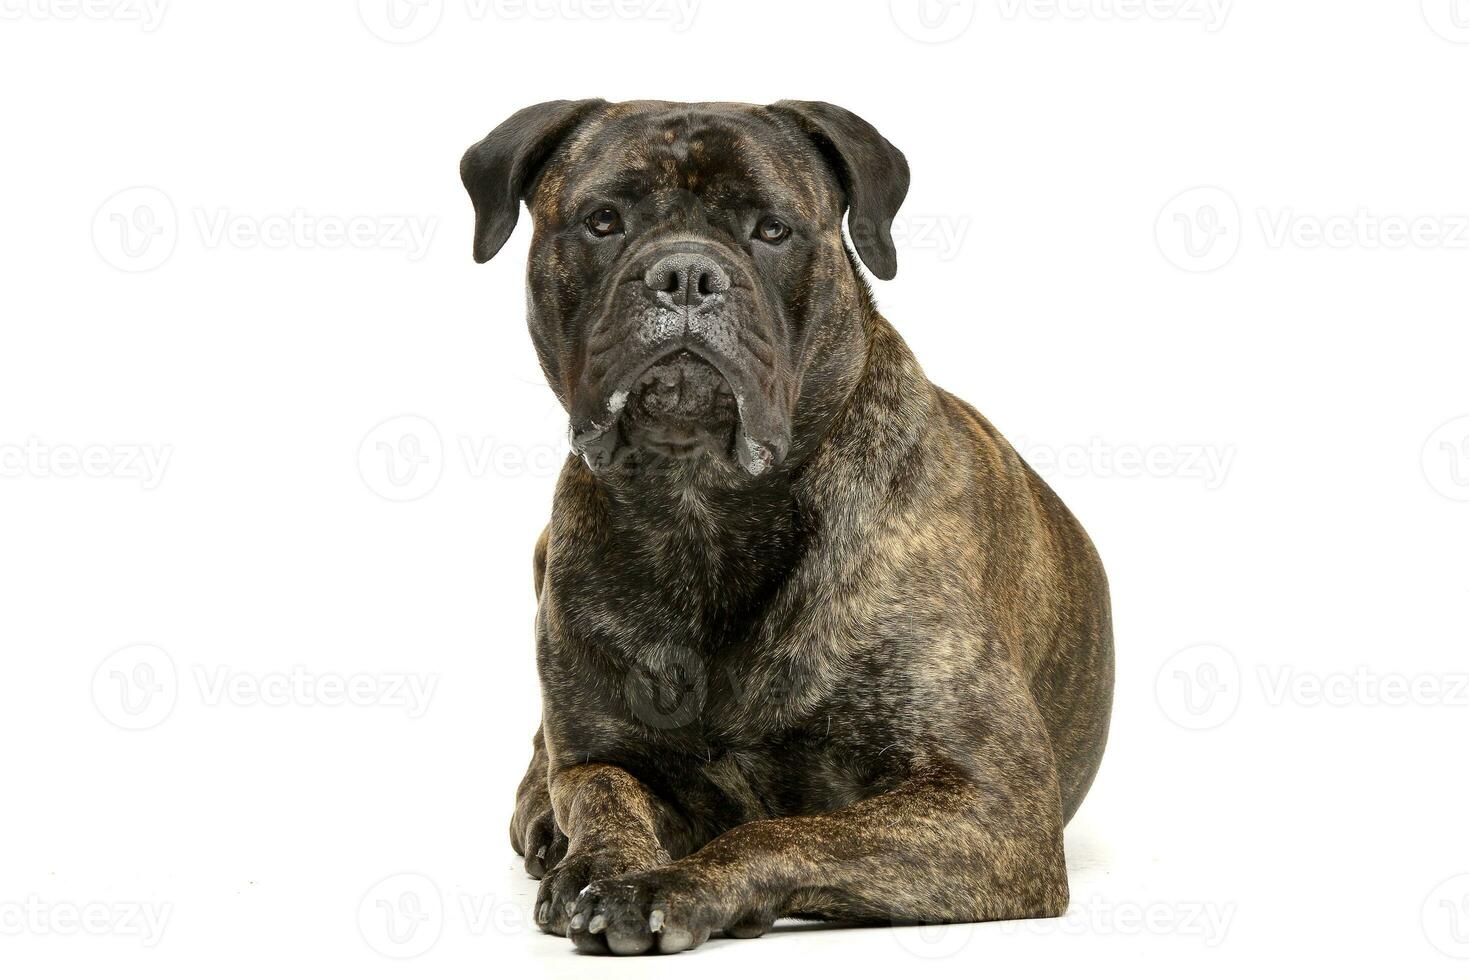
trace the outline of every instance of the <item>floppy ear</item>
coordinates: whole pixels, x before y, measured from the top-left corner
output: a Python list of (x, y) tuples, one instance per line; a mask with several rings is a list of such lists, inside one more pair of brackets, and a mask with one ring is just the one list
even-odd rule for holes
[(460, 161), (460, 175), (475, 208), (474, 261), (484, 263), (495, 255), (509, 237), (518, 220), (520, 203), (527, 195), (548, 159), (569, 133), (593, 110), (608, 103), (599, 99), (571, 101), (567, 100), (545, 102), (519, 110), (467, 151)]
[(879, 278), (887, 281), (896, 275), (897, 259), (890, 226), (909, 188), (909, 169), (904, 155), (867, 122), (848, 110), (830, 103), (785, 100), (770, 107), (795, 118), (805, 132), (812, 138), (835, 172), (848, 199), (848, 229), (859, 256), (871, 272)]

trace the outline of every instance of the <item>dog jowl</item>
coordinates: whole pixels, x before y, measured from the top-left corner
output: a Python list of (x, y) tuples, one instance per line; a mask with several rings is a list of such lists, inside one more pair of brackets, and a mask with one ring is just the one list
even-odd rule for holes
[(679, 952), (714, 936), (754, 938), (788, 914), (867, 922), (947, 922), (1057, 915), (1067, 907), (1063, 833), (1099, 768), (1110, 714), (1113, 661), (1107, 585), (1098, 556), (1075, 518), (980, 414), (929, 382), (891, 325), (876, 310), (862, 270), (888, 280), (898, 265), (890, 228), (910, 181), (905, 157), (863, 118), (830, 103), (784, 102), (769, 106), (585, 100), (544, 103), (517, 112), (464, 154), (460, 171), (475, 208), (474, 258), (484, 263), (506, 244), (524, 203), (534, 219), (527, 287), (529, 329), (547, 380), (569, 415), (573, 446), (534, 558), (542, 722), (511, 821), (511, 843), (540, 882), (537, 923), (589, 953)]

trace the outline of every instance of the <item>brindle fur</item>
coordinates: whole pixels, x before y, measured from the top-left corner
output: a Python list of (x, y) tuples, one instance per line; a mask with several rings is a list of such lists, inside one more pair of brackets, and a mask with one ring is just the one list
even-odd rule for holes
[[(769, 307), (747, 327), (779, 350), (769, 391), (790, 394), (791, 449), (772, 470), (753, 478), (723, 459), (657, 460), (633, 450), (599, 473), (570, 456), (559, 478), (550, 525), (536, 547), (537, 641), (544, 711), (511, 826), (512, 843), (539, 884), (538, 923), (590, 952), (680, 951), (716, 933), (753, 938), (788, 914), (863, 921), (953, 922), (1061, 915), (1068, 904), (1062, 833), (1099, 769), (1110, 713), (1114, 657), (1105, 573), (1087, 535), (1055, 495), (975, 409), (929, 382), (896, 332), (878, 313), (840, 229), (845, 209), (863, 262), (885, 279), (896, 270), (888, 226), (908, 184), (904, 158), (856, 115), (824, 103), (730, 104), (548, 103), (522, 111), (466, 153), (462, 172), (477, 209), (476, 259), (488, 260), (509, 235), (522, 197), (536, 220), (529, 266), (530, 329), (549, 383), (576, 419), (597, 337), (632, 252), (600, 253), (583, 236), (580, 207), (609, 192), (650, 214), (647, 235), (695, 235), (719, 244)], [(776, 259), (752, 249), (741, 221), (781, 201), (801, 241)]]

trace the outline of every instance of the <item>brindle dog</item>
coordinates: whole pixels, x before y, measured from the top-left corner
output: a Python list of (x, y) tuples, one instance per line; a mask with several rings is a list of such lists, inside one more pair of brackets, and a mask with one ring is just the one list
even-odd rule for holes
[[(542, 724), (509, 831), (539, 889), (537, 922), (587, 952), (680, 952), (715, 934), (754, 938), (789, 915), (864, 921), (953, 922), (1061, 915), (1069, 901), (1062, 836), (1100, 766), (1110, 713), (1114, 658), (1106, 579), (1088, 536), (1055, 495), (975, 409), (929, 382), (902, 340), (876, 310), (856, 258), (882, 280), (897, 272), (890, 227), (910, 179), (905, 157), (862, 118), (829, 103), (783, 102), (768, 106), (585, 101), (548, 102), (519, 111), (465, 154), (460, 171), (476, 210), (474, 259), (487, 262), (509, 238), (523, 200), (536, 221), (529, 259), (528, 325), (547, 380), (570, 415), (573, 446), (534, 558)], [(857, 255), (843, 244), (844, 212)]]

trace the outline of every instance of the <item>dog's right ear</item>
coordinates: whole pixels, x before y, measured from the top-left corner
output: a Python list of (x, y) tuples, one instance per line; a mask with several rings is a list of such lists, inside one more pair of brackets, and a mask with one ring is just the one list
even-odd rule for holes
[(877, 278), (890, 281), (897, 273), (897, 254), (890, 227), (909, 189), (910, 173), (905, 156), (871, 125), (851, 111), (831, 103), (787, 100), (773, 104), (769, 109), (795, 118), (831, 165), (848, 198), (847, 227), (859, 257)]
[(460, 164), (460, 175), (475, 208), (474, 260), (481, 264), (492, 258), (507, 241), (517, 222), (521, 200), (525, 199), (545, 164), (568, 134), (592, 111), (608, 104), (601, 99), (546, 101), (518, 111), (465, 152)]

